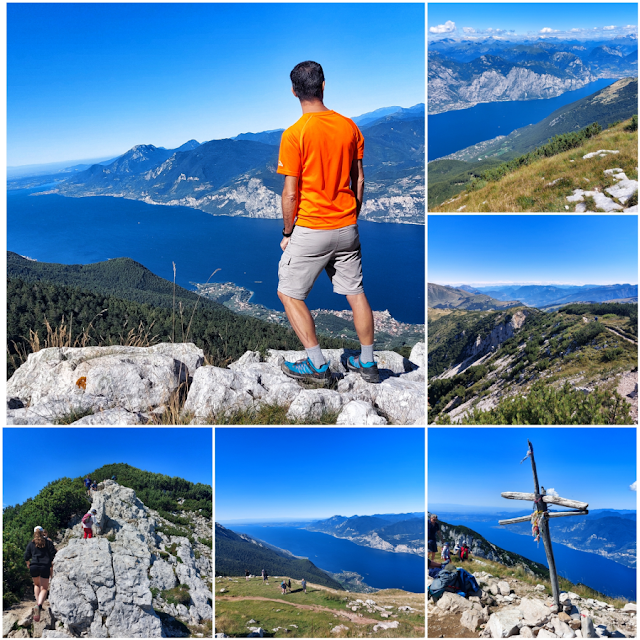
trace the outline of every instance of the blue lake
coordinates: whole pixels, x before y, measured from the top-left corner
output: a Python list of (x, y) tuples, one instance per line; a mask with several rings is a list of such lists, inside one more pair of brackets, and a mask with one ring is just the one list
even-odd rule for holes
[(331, 572), (354, 571), (362, 575), (366, 584), (379, 589), (390, 588), (398, 588), (417, 593), (425, 593), (425, 558), (413, 554), (391, 553), (357, 545), (347, 540), (336, 538), (330, 535), (291, 527), (267, 527), (256, 525), (225, 525), (233, 531), (244, 533), (291, 552), (295, 555), (307, 557), (318, 567)]
[[(578, 551), (554, 542), (553, 549), (558, 574), (575, 583), (579, 582), (612, 597), (624, 597), (630, 600), (636, 601), (636, 570), (594, 554)], [(464, 519), (457, 520), (450, 515), (444, 520), (451, 524), (463, 525), (475, 531), (497, 546), (548, 566), (543, 543), (538, 544), (534, 542), (532, 537), (513, 533), (506, 526), (502, 527), (488, 522), (481, 522)]]
[(601, 79), (586, 85), (578, 90), (567, 92), (555, 98), (524, 101), (499, 102), (479, 104), (471, 108), (447, 112), (428, 116), (428, 162), (483, 141), (502, 135), (507, 135), (518, 128), (541, 121), (558, 108), (588, 96), (613, 83), (616, 79)]
[[(282, 221), (221, 216), (215, 216), (187, 207), (160, 206), (114, 197), (68, 198), (57, 195), (29, 196), (41, 189), (7, 191), (7, 249), (40, 261), (68, 264), (86, 264), (118, 257), (130, 257), (165, 279), (173, 280), (172, 262), (176, 263), (178, 284), (191, 290), (191, 282), (205, 283), (216, 269), (222, 269), (210, 280), (214, 282), (231, 282), (256, 292), (251, 301), (281, 311), (282, 306), (276, 294)], [(411, 323), (425, 323), (425, 230), (423, 225), (384, 224), (361, 222), (359, 226), (362, 246), (365, 289), (373, 310), (388, 310), (396, 320)], [(349, 308), (345, 297), (333, 293), (328, 277), (322, 273), (308, 299), (308, 307), (340, 310)]]

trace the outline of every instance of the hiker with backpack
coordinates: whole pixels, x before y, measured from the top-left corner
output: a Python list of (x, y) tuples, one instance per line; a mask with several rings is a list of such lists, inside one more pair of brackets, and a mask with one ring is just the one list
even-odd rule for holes
[(430, 517), (428, 524), (428, 544), (429, 558), (433, 561), (435, 561), (435, 556), (437, 552), (437, 538), (440, 537), (440, 540), (443, 541), (443, 537), (440, 531), (440, 526), (437, 520), (437, 515), (433, 514)]
[(306, 590), (307, 584), (305, 579), (303, 578), (301, 581), (301, 585), (304, 592), (306, 595)]
[(84, 483), (87, 493), (87, 494), (90, 498), (91, 479), (87, 476), (84, 481)]
[(97, 515), (96, 509), (92, 509), (84, 515), (82, 519), (82, 523), (84, 531), (84, 539), (91, 539), (93, 536), (93, 532), (92, 528), (95, 523), (96, 525), (96, 520), (94, 516)]
[(33, 610), (33, 618), (34, 622), (39, 622), (41, 609), (47, 597), (49, 586), (49, 581), (52, 576), (53, 570), (53, 561), (56, 554), (56, 551), (52, 541), (45, 537), (43, 528), (37, 525), (34, 529), (34, 535), (32, 540), (28, 544), (24, 554), (24, 558), (28, 569), (34, 583), (34, 594), (36, 601), (36, 605)]
[(470, 551), (469, 548), (466, 543), (462, 543), (464, 544), (460, 547), (459, 556), (459, 558), (461, 562), (469, 559), (469, 555)]
[(283, 579), (280, 586), (282, 591), (282, 595), (285, 595), (286, 593), (286, 588), (287, 586), (285, 580)]

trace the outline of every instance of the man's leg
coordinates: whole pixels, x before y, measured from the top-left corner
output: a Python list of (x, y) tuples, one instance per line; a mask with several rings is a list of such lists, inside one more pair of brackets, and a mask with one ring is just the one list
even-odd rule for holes
[[(364, 363), (373, 361), (374, 325), (372, 310), (364, 293), (346, 296), (347, 300), (352, 308), (355, 328), (363, 351), (366, 351), (361, 359)], [(364, 355), (371, 356), (365, 359)], [(368, 350), (370, 347), (370, 355)]]

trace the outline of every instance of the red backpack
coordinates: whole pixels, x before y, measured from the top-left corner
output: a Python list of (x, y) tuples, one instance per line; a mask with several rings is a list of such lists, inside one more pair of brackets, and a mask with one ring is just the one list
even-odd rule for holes
[(463, 545), (460, 550), (460, 561), (468, 559), (469, 555), (469, 548), (465, 545)]
[(83, 516), (82, 521), (82, 523), (85, 524), (89, 518), (91, 518), (93, 514), (89, 513), (87, 513)]

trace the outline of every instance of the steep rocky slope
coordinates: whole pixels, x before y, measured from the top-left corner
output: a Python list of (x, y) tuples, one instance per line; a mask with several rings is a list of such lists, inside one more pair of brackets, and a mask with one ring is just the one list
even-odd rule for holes
[[(611, 410), (611, 420), (622, 419), (615, 404), (622, 401), (629, 406), (630, 420), (637, 421), (637, 330), (629, 317), (597, 314), (596, 305), (586, 305), (595, 307), (576, 314), (572, 308), (549, 313), (529, 308), (517, 308), (499, 312), (439, 311), (436, 317), (429, 315), (429, 392), (430, 420), (460, 421), (469, 418), (474, 411), (489, 411), (514, 398), (525, 399), (536, 388), (559, 389), (568, 383), (575, 403), (589, 406), (592, 412), (600, 401)], [(615, 390), (621, 395), (616, 399)]]
[(300, 421), (318, 419), (325, 411), (338, 412), (337, 424), (424, 424), (424, 342), (414, 345), (409, 360), (394, 352), (383, 351), (375, 353), (381, 373), (381, 384), (365, 383), (360, 375), (346, 372), (345, 359), (354, 352), (347, 350), (323, 350), (334, 375), (334, 389), (306, 389), (282, 373), (279, 363), (283, 358), (290, 361), (305, 357), (304, 352), (270, 350), (265, 361), (258, 351), (249, 351), (227, 368), (204, 366), (204, 352), (192, 344), (161, 343), (152, 347), (124, 347), (48, 348), (32, 354), (7, 382), (8, 424), (51, 424), (64, 420), (78, 424), (147, 424), (170, 418), (199, 424), (238, 412), (274, 404), (288, 407), (287, 418)]
[(204, 632), (212, 619), (212, 549), (200, 541), (211, 537), (211, 521), (197, 514), (190, 514), (189, 536), (175, 535), (171, 523), (143, 504), (132, 489), (122, 486), (111, 480), (105, 480), (92, 495), (92, 508), (96, 509), (96, 537), (84, 541), (80, 516), (76, 516), (56, 542), (58, 550), (54, 564), (54, 575), (50, 583), (49, 604), (41, 628), (34, 626), (34, 637), (117, 637), (123, 638), (184, 637)]

